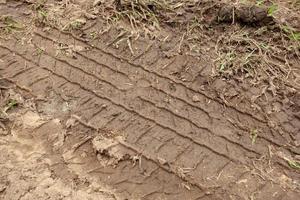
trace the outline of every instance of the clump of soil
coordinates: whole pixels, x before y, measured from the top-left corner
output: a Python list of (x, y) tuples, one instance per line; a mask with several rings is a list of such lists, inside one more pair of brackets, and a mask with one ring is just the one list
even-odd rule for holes
[(260, 25), (260, 26), (269, 24), (274, 23), (274, 21), (273, 17), (268, 14), (268, 10), (269, 9), (256, 6), (248, 6), (244, 5), (240, 6), (235, 6), (230, 5), (226, 6), (222, 6), (219, 11), (217, 17), (219, 22), (228, 22), (226, 23), (233, 22), (231, 23), (237, 22), (250, 25)]

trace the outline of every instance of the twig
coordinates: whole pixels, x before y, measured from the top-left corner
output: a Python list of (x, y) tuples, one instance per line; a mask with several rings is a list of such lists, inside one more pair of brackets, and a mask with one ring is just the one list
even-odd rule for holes
[(127, 42), (127, 44), (129, 48), (132, 55), (133, 56), (134, 56), (134, 52), (131, 45), (130, 39), (128, 37)]
[(81, 146), (89, 141), (93, 138), (92, 136), (88, 136), (81, 141), (72, 146), (72, 149), (73, 153)]
[(127, 31), (122, 31), (113, 41), (106, 44), (106, 46), (110, 46), (119, 40), (127, 34)]
[(185, 33), (184, 33), (180, 41), (178, 48), (178, 52), (180, 55), (181, 51), (182, 53), (181, 48), (185, 35), (187, 34)]
[(232, 26), (235, 22), (235, 7), (233, 7), (232, 12)]

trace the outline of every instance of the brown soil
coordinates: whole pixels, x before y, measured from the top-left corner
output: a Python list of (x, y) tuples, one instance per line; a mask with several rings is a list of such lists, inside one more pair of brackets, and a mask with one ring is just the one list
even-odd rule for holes
[(152, 1), (90, 1), (86, 0), (60, 1), (8, 1), (0, 1), (0, 150), (0, 198), (9, 200), (22, 199), (131, 199), (175, 200), (222, 199), (251, 200), (268, 199), (297, 200), (300, 195), (300, 78), (299, 27), (299, 5), (276, 1), (277, 10), (269, 14), (275, 6), (266, 1), (264, 6), (256, 5), (251, 1), (244, 5), (237, 3), (213, 0), (201, 1), (172, 1), (165, 5)]

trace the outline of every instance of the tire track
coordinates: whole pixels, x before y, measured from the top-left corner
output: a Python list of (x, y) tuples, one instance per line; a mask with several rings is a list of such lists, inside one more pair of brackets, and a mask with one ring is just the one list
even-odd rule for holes
[[(114, 69), (113, 68), (106, 65), (84, 55), (80, 53), (77, 54), (88, 60), (100, 65), (113, 71), (121, 74), (125, 76), (127, 76), (129, 75), (124, 72), (120, 72), (122, 71)], [(167, 93), (163, 90), (156, 88), (158, 87), (152, 86), (150, 87), (153, 88), (153, 89), (163, 93), (170, 96), (174, 97), (174, 96), (169, 93)], [(232, 140), (226, 137), (223, 137), (223, 139), (227, 140), (227, 141), (236, 145), (243, 146), (236, 141), (232, 141)], [(56, 43), (58, 41), (55, 41), (52, 39), (39, 33), (37, 33), (38, 35), (51, 41), (52, 42)], [(190, 106), (194, 107), (195, 109), (195, 106), (188, 102), (181, 99), (178, 99), (175, 95), (175, 100), (176, 99), (182, 102), (186, 103)], [(244, 146), (243, 148), (251, 152), (258, 154), (258, 152), (249, 148)], [(208, 128), (206, 127), (202, 127), (199, 124), (195, 126), (200, 129), (204, 129), (208, 130)], [(65, 62), (69, 65), (74, 65), (65, 60), (60, 60), (64, 62)], [(193, 123), (190, 119), (186, 118), (184, 119), (188, 121), (191, 123)], [(105, 80), (105, 83), (110, 83), (108, 84), (112, 85), (111, 82)], [(121, 90), (123, 89), (118, 88), (114, 85), (112, 86), (116, 88), (117, 89)], [(205, 113), (210, 117), (211, 117), (208, 113), (206, 110)], [(102, 80), (103, 80), (103, 78), (98, 76), (98, 77), (96, 76), (98, 78)], [(212, 133), (211, 132), (210, 129), (208, 132)], [(169, 110), (167, 110), (170, 112), (173, 112)], [(182, 118), (184, 117), (179, 116)], [(122, 90), (125, 91), (127, 91), (126, 90)], [(200, 110), (203, 111), (203, 109)], [(198, 106), (197, 109), (199, 108)], [(96, 75), (92, 75), (94, 76)]]
[[(67, 65), (72, 68), (74, 68), (83, 73), (87, 75), (91, 76), (97, 80), (103, 82), (113, 89), (117, 91), (121, 91), (126, 92), (126, 90), (122, 89), (119, 88), (110, 82), (96, 75), (89, 72), (87, 72), (81, 68), (69, 63), (69, 62), (63, 59), (58, 58), (51, 55), (45, 51), (44, 53), (56, 60)], [(144, 115), (139, 112), (132, 110), (133, 111), (141, 117), (145, 119), (150, 120), (160, 126), (164, 128), (172, 131), (177, 134), (182, 135), (185, 137), (187, 137), (191, 138), (193, 137), (186, 135), (188, 134), (183, 134), (174, 129), (169, 125), (164, 125), (162, 124), (150, 117), (145, 116), (145, 113)], [(223, 139), (226, 141), (232, 144), (240, 147), (244, 149), (245, 150), (247, 150), (243, 152), (247, 154), (248, 151), (254, 154), (254, 155), (258, 155), (260, 153), (255, 152), (255, 151), (245, 147), (237, 142), (234, 142), (225, 137), (216, 136), (219, 137), (222, 141)], [(206, 128), (200, 127), (199, 125), (195, 126), (200, 129), (208, 131), (208, 133), (211, 133), (211, 131)], [(183, 119), (189, 122), (187, 123), (194, 123), (187, 119)], [(127, 96), (123, 94), (122, 94), (118, 94), (118, 96)], [(227, 152), (225, 152), (221, 154), (226, 156)], [(105, 94), (107, 92), (103, 92), (103, 97)], [(180, 115), (179, 118), (182, 118)], [(220, 143), (223, 143), (221, 140)], [(208, 144), (204, 145), (207, 146), (208, 146)], [(211, 147), (208, 148), (212, 149)], [(71, 77), (71, 75), (68, 76)], [(118, 104), (120, 104), (119, 101)], [(122, 105), (123, 107), (125, 106), (123, 105)]]
[[(154, 72), (145, 68), (144, 67), (133, 64), (129, 61), (123, 58), (121, 58), (103, 50), (96, 46), (90, 46), (90, 44), (88, 44), (83, 40), (75, 36), (70, 33), (66, 33), (64, 32), (60, 34), (64, 34), (72, 36), (75, 39), (92, 48), (96, 49), (100, 51), (104, 54), (110, 56), (115, 59), (119, 61), (119, 60), (123, 61), (125, 60), (125, 62), (133, 67), (138, 68), (146, 72), (146, 73), (153, 74), (158, 77), (162, 79), (165, 79), (169, 81), (174, 82), (179, 85), (183, 87), (183, 91), (185, 89), (192, 91), (191, 92), (199, 94), (199, 92), (194, 90), (194, 89), (189, 88), (182, 83), (176, 83), (179, 81), (175, 81), (171, 78), (163, 76), (154, 71)], [(153, 85), (149, 86), (155, 89), (167, 94), (181, 101), (183, 101), (191, 106), (195, 107), (198, 109), (200, 109), (206, 113), (208, 113), (208, 111), (203, 110), (203, 108), (194, 105), (189, 102), (188, 102), (182, 98), (179, 98), (175, 96), (170, 93), (166, 93), (167, 90), (163, 90)], [(127, 74), (123, 72), (120, 72), (120, 70), (116, 70), (111, 67), (108, 66), (82, 54), (83, 53), (78, 53), (78, 55), (80, 55), (100, 65), (115, 71), (121, 73), (126, 76)], [(270, 139), (263, 135), (258, 135), (256, 138), (261, 139), (278, 147), (283, 145), (274, 140)], [(53, 42), (58, 42), (39, 32), (35, 32), (37, 35)], [(213, 98), (208, 98), (209, 99), (222, 105), (219, 100), (217, 100)], [(263, 126), (259, 124), (261, 123), (265, 124), (268, 122), (264, 121), (257, 121), (259, 126)], [(269, 128), (264, 128), (263, 133), (268, 132)], [(200, 94), (207, 98), (207, 97), (200, 92)], [(207, 115), (212, 118), (214, 118), (209, 114)], [(244, 114), (246, 113), (241, 112)], [(248, 132), (250, 131), (249, 129)]]
[[(162, 125), (150, 117), (144, 115), (140, 113), (135, 111), (136, 108), (131, 108), (126, 105), (122, 104), (117, 100), (113, 100), (110, 96), (103, 95), (97, 91), (93, 90), (92, 86), (93, 82), (90, 78), (86, 76), (82, 76), (82, 80), (73, 80), (71, 78), (74, 74), (67, 72), (68, 70), (63, 69), (60, 64), (62, 63), (68, 66), (69, 63), (61, 61), (54, 57), (51, 58), (56, 59), (55, 65), (59, 65), (59, 69), (57, 70), (55, 66), (53, 67), (40, 66), (37, 62), (31, 60), (24, 55), (19, 54), (13, 50), (1, 44), (0, 46), (10, 51), (15, 53), (24, 60), (32, 63), (37, 66), (33, 67), (45, 70), (50, 73), (55, 77), (62, 78), (65, 82), (60, 87), (66, 86), (71, 85), (69, 86), (75, 85), (83, 91), (88, 93), (95, 97), (96, 97), (114, 105), (124, 111), (131, 113), (130, 117), (137, 116), (137, 118), (142, 118), (146, 121), (150, 121), (154, 127), (158, 127), (171, 132), (175, 135), (180, 136), (181, 140), (186, 140), (197, 146), (203, 148), (215, 156), (212, 159), (216, 160), (217, 156), (219, 156), (227, 160), (223, 165), (216, 169), (219, 173), (227, 167), (229, 163), (233, 162), (234, 163), (241, 164), (239, 160), (234, 160), (225, 154), (225, 156), (215, 153), (210, 149), (205, 146), (208, 144), (201, 144), (201, 140), (196, 140), (191, 136), (186, 136), (185, 134), (179, 133), (171, 127)], [(157, 158), (151, 154), (147, 154), (147, 153), (143, 147), (137, 147), (133, 144), (125, 143), (124, 147), (129, 148), (130, 150), (130, 146), (136, 150), (136, 152), (143, 156), (146, 159), (151, 160), (157, 165), (161, 165)], [(106, 86), (112, 87), (114, 90), (118, 90), (126, 94), (126, 89), (121, 89), (114, 85), (115, 84), (109, 83), (111, 84)], [(177, 166), (172, 164), (171, 167), (171, 171), (168, 171), (172, 174), (176, 173), (177, 176), (183, 180), (180, 174), (179, 175), (177, 169), (172, 168), (173, 166)], [(181, 153), (177, 155), (175, 162), (186, 153), (189, 147), (183, 149)], [(194, 185), (194, 182), (199, 183), (196, 181), (200, 180), (200, 177), (196, 179), (191, 178), (188, 176), (187, 178), (190, 183)], [(119, 115), (112, 119), (110, 126), (114, 126), (114, 120), (119, 119)], [(196, 168), (202, 167), (204, 159), (200, 160)], [(88, 104), (91, 99), (92, 98), (88, 98), (83, 101), (83, 105)], [(141, 136), (136, 142), (142, 138), (146, 134), (153, 130), (149, 128), (147, 132)], [(80, 73), (88, 73), (79, 67), (77, 67)], [(159, 107), (152, 102), (147, 101), (153, 104), (153, 107)], [(101, 79), (95, 75), (94, 79)], [(195, 186), (201, 189), (202, 183), (201, 185)], [(168, 145), (168, 143), (161, 143), (164, 145)], [(81, 83), (85, 83), (87, 85), (82, 85)], [(163, 110), (163, 107), (159, 108)], [(91, 83), (87, 81), (88, 79)], [(60, 73), (56, 72), (60, 71)]]
[[(146, 158), (147, 159), (152, 161), (158, 165), (161, 166), (163, 166), (164, 170), (165, 170), (176, 175), (180, 178), (185, 181), (186, 181), (187, 179), (190, 184), (195, 186), (202, 190), (203, 190), (203, 186), (194, 179), (192, 178), (186, 177), (181, 174), (177, 172), (177, 167), (172, 165), (167, 164), (165, 167), (165, 164), (160, 164), (161, 161), (157, 160), (155, 157), (151, 157), (151, 155), (149, 155), (144, 151), (138, 149), (130, 144), (124, 143), (123, 144), (124, 146), (131, 149), (131, 150), (135, 150), (136, 153), (140, 154)], [(111, 101), (108, 99), (106, 99), (102, 97), (88, 89), (84, 87), (78, 83), (68, 80), (68, 78), (62, 75), (60, 75), (54, 72), (46, 67), (39, 67), (46, 70), (47, 71), (60, 78), (63, 78), (64, 80), (69, 82), (78, 86), (85, 91), (89, 93), (91, 93), (98, 97), (98, 98), (108, 100), (106, 101)], [(23, 59), (34, 64), (34, 65), (38, 66), (38, 63), (33, 62), (27, 58), (15, 52), (19, 56)], [(0, 45), (3, 48), (7, 48), (1, 45)], [(95, 128), (95, 130), (100, 130), (97, 128)], [(15, 51), (10, 50), (13, 52)], [(90, 124), (89, 127), (91, 127)], [(185, 150), (181, 151), (184, 152), (184, 151)], [(206, 187), (205, 191), (207, 189)], [(211, 190), (211, 188), (208, 189)]]
[[(221, 137), (218, 139), (214, 139), (220, 142), (218, 143), (224, 143), (222, 139), (226, 141), (232, 145), (235, 145), (240, 147), (247, 151), (245, 151), (245, 153), (250, 152), (254, 154), (255, 155), (259, 155), (259, 153), (242, 145), (237, 142), (232, 141), (225, 137), (213, 134), (210, 129), (206, 128), (207, 127), (202, 127), (196, 124), (190, 120), (179, 115), (169, 110), (162, 107), (155, 106), (153, 103), (148, 100), (144, 99), (143, 100), (143, 101), (148, 103), (150, 102), (151, 106), (147, 106), (147, 108), (153, 107), (153, 109), (155, 109), (160, 108), (160, 109), (170, 113), (180, 119), (185, 120), (185, 123), (191, 123), (197, 128), (201, 131), (201, 130), (210, 134), (214, 137)], [(67, 61), (62, 59), (56, 58), (57, 59), (58, 60), (66, 64), (71, 67), (76, 67), (76, 69), (80, 69), (80, 71), (85, 73), (89, 75), (92, 75), (79, 67), (77, 67)], [(144, 118), (149, 119), (149, 118), (154, 119), (154, 117), (146, 117), (149, 112), (147, 111), (141, 112), (144, 110), (142, 109), (134, 109), (136, 110), (140, 110), (140, 112), (136, 112)], [(119, 90), (125, 92), (127, 91), (119, 88), (113, 84), (108, 81), (105, 80), (104, 83), (109, 83), (109, 84), (106, 88), (110, 86), (114, 88), (111, 89)], [(178, 131), (174, 129), (169, 125), (164, 124), (163, 126), (165, 126), (164, 129), (166, 126), (170, 129), (169, 130), (179, 133)], [(94, 75), (91, 76), (96, 77), (99, 81), (100, 81), (104, 80), (98, 76)], [(116, 96), (126, 96), (128, 95), (122, 94), (116, 94)], [(161, 126), (162, 124), (157, 121), (156, 122), (157, 125)], [(122, 102), (130, 102), (128, 101), (130, 100), (126, 99)], [(52, 56), (48, 54), (50, 56), (54, 59), (55, 59), (55, 57)], [(135, 103), (135, 100), (131, 101)], [(184, 135), (188, 135), (185, 132)], [(105, 92), (103, 92), (103, 96)], [(159, 112), (160, 111), (156, 112), (159, 113)], [(225, 151), (224, 154), (226, 154)], [(141, 114), (144, 113), (146, 114)]]
[[(92, 93), (96, 96), (101, 99), (105, 99), (105, 98), (102, 97), (88, 89), (84, 87), (78, 83), (74, 82), (68, 80), (67, 77), (57, 74), (45, 67), (40, 67), (44, 69), (45, 69), (50, 72), (56, 76), (57, 76), (66, 80), (67, 81), (68, 81), (74, 84), (79, 86), (80, 87), (84, 90), (90, 93)], [(200, 144), (196, 141), (189, 137), (183, 139), (188, 139), (186, 140), (194, 142), (198, 145)], [(208, 148), (206, 147), (201, 144), (200, 145), (200, 146), (206, 149)], [(231, 160), (233, 159), (228, 158), (225, 154), (225, 158)], [(27, 59), (28, 63), (29, 62), (31, 61), (29, 60), (28, 59), (23, 57), (23, 59)], [(221, 153), (219, 156), (224, 157)], [(37, 63), (35, 63), (33, 64), (37, 65)], [(217, 155), (219, 154), (217, 151)], [(22, 55), (18, 55), (21, 56), (22, 58)], [(106, 99), (107, 100), (109, 101), (109, 99)], [(209, 151), (211, 150), (209, 149), (208, 149)], [(232, 162), (236, 162), (236, 161), (234, 161)], [(237, 161), (237, 163), (238, 162), (240, 161)], [(184, 152), (183, 150), (182, 152)], [(215, 160), (217, 160), (216, 158)]]
[[(108, 176), (114, 176), (112, 184), (117, 184), (117, 188), (121, 188), (128, 193), (137, 194), (138, 188), (150, 186), (152, 182), (148, 185), (144, 183), (153, 179), (159, 179), (163, 170), (169, 175), (155, 183), (162, 183), (161, 187), (151, 188), (141, 198), (158, 199), (169, 192), (165, 188), (173, 179), (169, 177), (175, 175), (184, 182), (185, 186), (179, 181), (175, 183), (188, 189), (187, 193), (192, 194), (194, 187), (202, 191), (191, 199), (216, 199), (243, 198), (243, 194), (240, 186), (249, 180), (248, 183), (262, 181), (252, 173), (243, 171), (243, 152), (248, 152), (244, 159), (251, 161), (254, 156), (263, 154), (263, 150), (250, 146), (234, 136), (235, 132), (229, 133), (225, 130), (216, 130), (215, 126), (227, 127), (232, 131), (242, 131), (243, 139), (249, 137), (248, 127), (236, 125), (234, 120), (241, 122), (238, 115), (243, 116), (242, 120), (247, 119), (257, 122), (258, 126), (268, 129), (268, 121), (262, 118), (255, 119), (255, 115), (246, 110), (237, 108), (233, 105), (228, 105), (230, 111), (226, 110), (226, 115), (217, 115), (211, 112), (213, 106), (205, 103), (207, 98), (213, 104), (217, 104), (219, 109), (223, 109), (224, 102), (209, 93), (200, 91), (195, 87), (166, 74), (134, 61), (144, 56), (156, 63), (161, 58), (153, 59), (148, 55), (150, 48), (138, 55), (135, 59), (131, 60), (120, 55), (115, 50), (96, 44), (97, 48), (90, 46), (97, 53), (89, 56), (89, 52), (76, 53), (77, 61), (71, 62), (66, 59), (58, 60), (50, 48), (48, 52), (52, 57), (48, 55), (35, 57), (30, 56), (31, 47), (22, 46), (19, 50), (17, 42), (13, 48), (9, 47), (8, 52), (19, 52), (18, 58), (34, 64), (33, 69), (39, 70), (17, 71), (7, 70), (14, 80), (23, 79), (27, 76), (29, 80), (20, 81), (31, 88), (41, 84), (50, 84), (43, 82), (53, 79), (55, 83), (59, 82), (59, 95), (66, 95), (66, 101), (73, 100), (73, 94), (78, 96), (80, 104), (77, 111), (82, 111), (82, 115), (87, 116), (88, 127), (98, 131), (106, 127), (122, 132), (130, 133), (126, 142), (121, 141), (120, 146), (131, 150), (146, 162), (151, 163), (155, 166), (151, 171), (141, 175), (142, 179), (132, 179), (125, 174), (132, 164), (130, 161), (118, 169), (118, 175), (112, 173)], [(144, 76), (151, 77), (149, 88), (136, 89), (135, 85), (121, 87), (122, 84), (131, 78), (140, 78)], [(261, 146), (270, 144), (282, 146), (283, 142), (275, 138), (276, 133), (269, 138), (258, 134), (258, 141), (255, 145)], [(252, 188), (245, 190), (254, 192), (266, 193), (265, 181), (258, 187)], [(220, 119), (233, 112), (232, 128), (230, 123)], [(75, 41), (87, 42), (69, 33), (60, 33), (58, 34), (67, 35)], [(177, 100), (168, 104), (162, 103), (164, 98), (169, 96)], [(190, 97), (194, 94), (200, 95), (200, 101), (194, 102)], [(101, 71), (92, 71), (94, 66), (82, 66), (92, 64), (96, 67), (108, 69)], [(224, 153), (229, 158), (216, 154), (209, 149), (205, 145), (218, 152)], [(228, 152), (233, 147), (241, 151), (235, 155)], [(189, 124), (191, 129), (186, 131), (181, 128), (181, 124)], [(209, 176), (217, 176), (212, 181), (216, 181), (216, 186), (210, 184)], [(166, 89), (171, 84), (177, 89), (177, 93)], [(140, 169), (138, 165), (129, 169), (138, 173)], [(138, 90), (138, 95), (134, 96), (129, 90)], [(286, 191), (277, 191), (283, 199)], [(227, 176), (233, 176), (235, 180), (227, 180)], [(151, 98), (155, 93), (162, 98)], [(124, 63), (124, 68), (118, 68), (118, 64)], [(242, 176), (246, 173), (251, 177), (247, 179)], [(164, 118), (172, 118), (174, 125), (169, 121)], [(35, 74), (50, 74), (41, 77)], [(102, 72), (108, 77), (98, 76)], [(189, 130), (197, 132), (189, 135)], [(159, 155), (167, 159), (161, 161)], [(21, 67), (13, 64), (11, 68)], [(139, 71), (132, 76), (133, 70)], [(199, 116), (190, 116), (197, 112)], [(108, 61), (113, 59), (117, 64)], [(84, 58), (90, 62), (82, 62)], [(201, 147), (197, 142), (204, 143)], [(97, 58), (100, 53), (104, 56)], [(40, 45), (44, 45), (42, 38)], [(203, 119), (196, 119), (202, 115)], [(109, 64), (105, 65), (107, 59)], [(123, 80), (118, 83), (119, 78)], [(220, 150), (220, 146), (225, 149)], [(175, 193), (173, 197), (178, 197)], [(151, 95), (147, 96), (148, 91)]]
[[(167, 129), (176, 133), (176, 134), (180, 134), (183, 135), (170, 127), (170, 126), (165, 126), (165, 125), (161, 127), (165, 128), (167, 127)], [(254, 153), (258, 153), (257, 152), (250, 150), (242, 146), (238, 143), (235, 143), (235, 145), (240, 146), (246, 150)], [(65, 63), (70, 66), (74, 66), (69, 63), (61, 59), (59, 59), (55, 58), (58, 60), (64, 63)], [(91, 74), (86, 73), (85, 71), (80, 68), (75, 66), (76, 68), (77, 69), (83, 73), (85, 73), (89, 75), (91, 75)], [(115, 87), (113, 88), (117, 90), (120, 89), (116, 87), (112, 84), (107, 81), (106, 82), (107, 84), (108, 82), (110, 86)], [(228, 151), (227, 149), (227, 152), (225, 152), (221, 154), (218, 155), (227, 155)], [(155, 124), (161, 126), (161, 124), (160, 124), (156, 121), (151, 121), (153, 122), (157, 123)], [(98, 77), (92, 74), (93, 78), (94, 76), (97, 80), (98, 78)], [(228, 157), (226, 158), (228, 158), (232, 160), (232, 161), (236, 161), (235, 159), (233, 160), (232, 158)], [(196, 141), (198, 144), (202, 144), (203, 145), (202, 141), (201, 143)], [(204, 144), (205, 147), (207, 147), (210, 145)], [(228, 140), (227, 138), (223, 138), (224, 140)], [(185, 138), (186, 135), (187, 134), (183, 134)], [(193, 138), (190, 136), (188, 136), (188, 138)], [(146, 117), (146, 118), (144, 119), (151, 119)], [(142, 115), (142, 117), (145, 117), (145, 116)], [(212, 152), (216, 152), (218, 151), (214, 151)], [(111, 119), (113, 120), (116, 118)], [(142, 136), (143, 135), (139, 136), (142, 137)], [(211, 150), (213, 149), (211, 148), (210, 148)], [(55, 59), (54, 56), (53, 58)], [(231, 140), (230, 142), (232, 143)], [(224, 144), (223, 146), (225, 146)], [(228, 148), (227, 146), (226, 148)], [(70, 78), (70, 75), (69, 76)], [(205, 141), (205, 138), (204, 139)]]
[[(156, 90), (167, 95), (171, 96), (175, 99), (179, 101), (181, 101), (197, 109), (199, 109), (199, 111), (203, 112), (208, 116), (211, 118), (213, 118), (214, 117), (210, 115), (209, 111), (206, 111), (205, 108), (200, 107), (200, 106), (193, 103), (189, 102), (186, 100), (173, 95), (165, 90), (163, 90), (154, 85), (151, 85), (149, 86)], [(103, 63), (101, 63), (95, 59), (87, 56), (82, 53), (78, 52), (76, 52), (76, 53), (84, 58), (93, 62), (98, 65), (102, 66), (113, 71), (117, 73), (119, 73), (125, 76), (129, 76), (128, 75), (126, 72), (120, 71), (123, 69), (115, 69)], [(54, 43), (59, 43), (59, 42), (39, 32), (35, 32), (35, 34), (41, 37)], [(151, 74), (151, 73), (146, 71), (146, 72)]]
[[(116, 102), (115, 102), (108, 98), (104, 96), (100, 95), (93, 91), (83, 86), (79, 83), (69, 80), (68, 77), (64, 76), (65, 75), (58, 74), (52, 70), (46, 67), (40, 67), (42, 66), (39, 67), (48, 71), (52, 74), (65, 80), (73, 84), (78, 86), (85, 91), (86, 91), (101, 99), (107, 100), (107, 101), (112, 103), (121, 108), (122, 108), (128, 112), (133, 113), (163, 128), (167, 130), (171, 131), (175, 133), (179, 136), (192, 142), (193, 143), (198, 145), (206, 149), (219, 156), (223, 157), (236, 163), (240, 163), (240, 161), (229, 157), (225, 154), (216, 151), (210, 147), (197, 140), (196, 140), (190, 136), (179, 133), (171, 128), (167, 126), (159, 124), (154, 120), (150, 118), (141, 115), (134, 110), (126, 107)], [(16, 54), (25, 60), (32, 63), (37, 66), (40, 66), (35, 62), (12, 50), (7, 47), (0, 44), (0, 48), (1, 47), (10, 51)]]
[[(221, 140), (223, 140), (232, 144), (245, 150), (243, 153), (248, 154), (249, 151), (255, 155), (259, 155), (259, 153), (242, 145), (237, 142), (232, 141), (227, 138), (223, 136), (216, 136), (220, 138), (219, 139), (215, 138), (215, 137), (209, 129), (201, 127), (196, 124), (190, 120), (182, 117), (168, 110), (166, 111), (171, 112), (174, 116), (174, 114), (179, 118), (186, 120), (189, 123), (191, 123), (196, 127), (201, 130), (204, 130), (213, 135), (214, 139), (214, 142), (222, 144), (225, 143)], [(157, 125), (172, 131), (178, 135), (178, 134), (182, 136), (190, 138), (193, 140), (192, 136), (189, 136), (185, 133), (183, 134), (172, 128), (168, 125), (163, 125), (157, 121), (152, 118), (147, 117), (139, 112), (134, 113), (137, 114), (141, 117), (148, 120), (150, 119)], [(79, 67), (73, 65), (66, 61), (62, 59), (60, 59), (51, 55), (46, 52), (44, 52), (54, 59), (63, 63), (73, 68), (74, 68), (87, 75), (89, 75), (98, 80), (103, 80), (103, 79), (96, 75), (91, 73), (87, 72)], [(108, 81), (104, 80), (104, 83), (112, 87), (116, 90), (127, 91), (125, 90), (120, 89)], [(212, 152), (218, 152), (212, 149), (214, 148), (209, 147), (211, 145), (201, 142), (200, 143), (198, 139), (198, 144), (206, 145), (204, 146), (209, 148), (214, 151)], [(224, 153), (220, 153), (223, 155), (227, 155), (228, 153), (227, 145), (220, 145), (225, 148)], [(237, 160), (226, 156), (228, 158), (235, 162)], [(166, 109), (162, 107), (158, 107), (161, 109), (166, 110)], [(205, 138), (201, 137), (199, 138), (204, 138), (200, 140), (206, 140)], [(154, 106), (152, 102), (151, 102), (154, 107), (156, 108), (158, 106)], [(121, 96), (126, 96), (124, 95), (118, 95)], [(144, 101), (146, 101), (145, 98)], [(242, 156), (237, 156), (240, 157)]]
[[(190, 88), (185, 84), (180, 81), (160, 74), (154, 71), (152, 71), (140, 65), (135, 64), (131, 62), (131, 61), (124, 57), (121, 57), (117, 56), (110, 52), (106, 51), (99, 47), (98, 46), (89, 44), (88, 41), (84, 40), (69, 32), (65, 32), (61, 31), (62, 34), (66, 34), (71, 36), (75, 39), (87, 45), (91, 48), (94, 48), (98, 50), (107, 55), (114, 57), (115, 59), (124, 61), (128, 64), (137, 68), (139, 68), (151, 74), (153, 74), (160, 78), (165, 79), (169, 81), (173, 82), (185, 88), (185, 89), (193, 91), (194, 93), (198, 93), (204, 96), (208, 99), (215, 102), (219, 103), (221, 105), (227, 104), (226, 103), (221, 101), (221, 100), (214, 98), (201, 91), (198, 91), (192, 88)], [(243, 111), (238, 109), (235, 107), (231, 105), (225, 105), (235, 110), (241, 114), (247, 115), (252, 118), (262, 123), (267, 123), (266, 120), (260, 119), (258, 118), (254, 115), (250, 113), (247, 113)], [(34, 32), (38, 34), (40, 33)]]

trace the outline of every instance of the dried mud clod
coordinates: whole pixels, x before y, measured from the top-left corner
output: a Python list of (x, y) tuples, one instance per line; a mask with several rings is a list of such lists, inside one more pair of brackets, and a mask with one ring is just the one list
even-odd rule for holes
[(265, 8), (260, 7), (256, 6), (249, 6), (243, 5), (238, 7), (232, 6), (223, 6), (219, 9), (217, 17), (218, 22), (223, 22), (228, 23), (232, 22), (233, 23), (238, 22), (243, 24), (254, 25), (265, 25), (269, 24), (274, 23), (274, 21), (273, 17), (268, 15), (268, 10)]
[(115, 166), (120, 162), (126, 160), (133, 160), (135, 154), (128, 149), (123, 147), (120, 143), (123, 139), (122, 137), (111, 138), (107, 138), (100, 136), (96, 136), (98, 137), (93, 138), (92, 142), (93, 146), (94, 149), (97, 154), (98, 160), (102, 162), (102, 164)]

